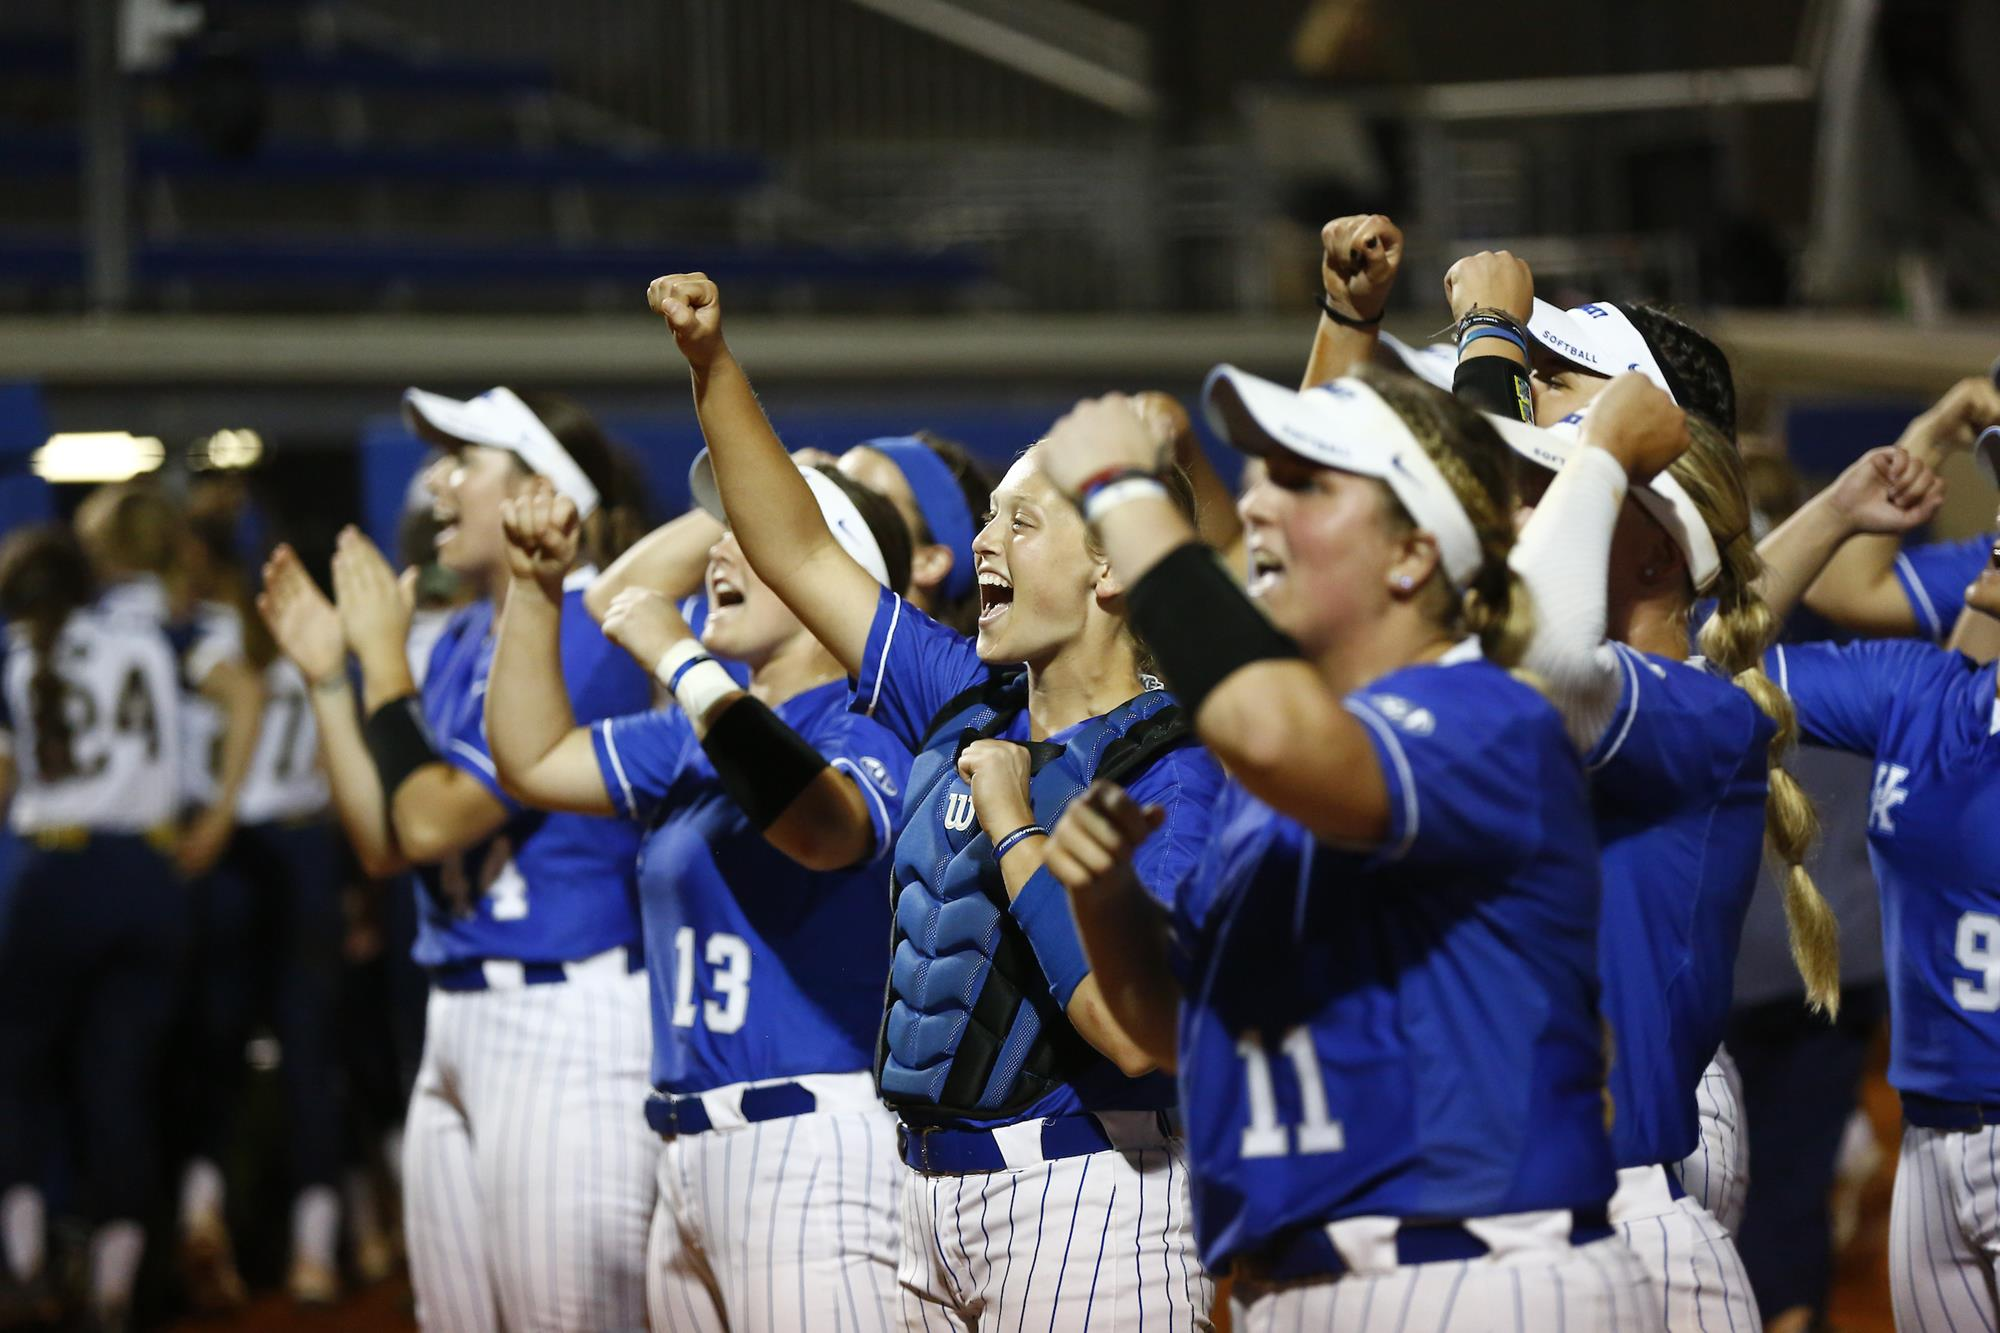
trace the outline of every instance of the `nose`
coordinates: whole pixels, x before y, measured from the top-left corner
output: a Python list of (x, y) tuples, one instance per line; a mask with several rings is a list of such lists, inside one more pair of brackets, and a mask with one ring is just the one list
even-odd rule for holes
[(1000, 549), (997, 537), (997, 528), (1002, 519), (997, 510), (993, 517), (986, 522), (976, 533), (971, 546), (971, 550), (976, 558), (982, 555), (998, 555)]
[(452, 474), (457, 469), (457, 462), (454, 456), (448, 454), (438, 458), (425, 470), (423, 477), (425, 488), (435, 497), (442, 497), (450, 487)]
[(1238, 514), (1245, 524), (1252, 526), (1267, 525), (1275, 521), (1273, 506), (1281, 492), (1266, 478), (1260, 478), (1244, 491), (1237, 504)]

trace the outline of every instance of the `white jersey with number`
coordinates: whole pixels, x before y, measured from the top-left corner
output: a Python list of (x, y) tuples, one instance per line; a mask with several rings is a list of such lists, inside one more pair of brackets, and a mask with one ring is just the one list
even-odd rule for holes
[(239, 797), (238, 818), (245, 825), (313, 817), (327, 808), (330, 796), (327, 778), (317, 759), (318, 737), (305, 678), (289, 660), (279, 659), (266, 668), (263, 674), (266, 696), (257, 746)]
[(50, 782), (38, 771), (32, 685), (37, 663), (24, 626), (10, 626), (0, 681), (0, 722), (19, 777), (10, 812), (11, 826), (24, 833), (72, 826), (110, 832), (139, 832), (171, 822), (178, 810), (181, 733), (180, 687), (174, 648), (156, 620), (109, 597), (71, 616), (55, 647), (55, 668), (65, 690), (75, 774)]
[(224, 714), (199, 691), (212, 670), (225, 662), (243, 658), (244, 652), (241, 620), (237, 611), (224, 603), (204, 602), (197, 604), (183, 633), (184, 643), (180, 666), (185, 689), (182, 723), (183, 754), (182, 781), (183, 804), (202, 807), (214, 802), (218, 789)]

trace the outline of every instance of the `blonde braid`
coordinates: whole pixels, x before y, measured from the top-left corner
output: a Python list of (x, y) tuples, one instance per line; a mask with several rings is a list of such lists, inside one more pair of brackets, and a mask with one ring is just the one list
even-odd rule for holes
[(1742, 461), (1733, 444), (1710, 424), (1690, 415), (1691, 448), (1670, 470), (1703, 513), (1721, 555), (1721, 571), (1713, 592), (1719, 604), (1697, 637), (1703, 656), (1727, 673), (1777, 726), (1767, 752), (1769, 790), (1765, 806), (1766, 844), (1784, 866), (1784, 900), (1792, 957), (1805, 983), (1809, 1005), (1833, 1019), (1840, 1002), (1838, 921), (1802, 862), (1820, 830), (1813, 802), (1782, 764), (1798, 734), (1793, 703), (1762, 670), (1763, 655), (1779, 631), (1778, 619), (1754, 588), (1763, 567), (1749, 530), (1749, 505)]

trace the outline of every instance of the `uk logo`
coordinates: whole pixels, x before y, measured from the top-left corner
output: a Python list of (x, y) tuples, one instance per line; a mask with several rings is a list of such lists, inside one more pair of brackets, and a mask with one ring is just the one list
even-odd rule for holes
[(1871, 798), (1869, 821), (1869, 830), (1892, 834), (1896, 832), (1893, 811), (1908, 800), (1910, 793), (1904, 785), (1910, 771), (1902, 766), (1884, 763), (1877, 766)]
[(892, 797), (898, 795), (898, 788), (885, 765), (879, 760), (871, 756), (863, 755), (860, 760), (861, 766), (871, 780), (887, 795)]
[(969, 792), (951, 792), (949, 796), (943, 818), (944, 827), (951, 831), (963, 831), (972, 827), (975, 817), (975, 811), (972, 797)]

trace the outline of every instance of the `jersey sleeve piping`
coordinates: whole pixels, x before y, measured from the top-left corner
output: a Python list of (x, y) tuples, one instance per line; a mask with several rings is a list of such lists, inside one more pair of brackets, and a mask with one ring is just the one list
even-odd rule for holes
[(1402, 802), (1402, 832), (1393, 847), (1382, 848), (1379, 854), (1382, 861), (1400, 860), (1414, 844), (1419, 829), (1419, 807), (1412, 768), (1399, 740), (1388, 722), (1371, 707), (1357, 699), (1350, 698), (1342, 702), (1348, 712), (1361, 720), (1374, 734), (1382, 751), (1388, 755), (1396, 771), (1396, 782)]
[(890, 654), (899, 624), (903, 601), (900, 596), (895, 596), (891, 619), (875, 664), (875, 676), (866, 707), (863, 711), (864, 715), (872, 718), (879, 699)]
[(1614, 736), (1608, 727), (1597, 751), (1586, 760), (1586, 770), (1594, 772), (1606, 765), (1618, 754), (1631, 731), (1638, 713), (1640, 688), (1640, 680), (1636, 664), (1629, 651), (1614, 649), (1626, 675), (1627, 689), (1622, 723), (1617, 729)]
[(596, 724), (599, 746), (617, 782), (617, 789), (612, 794), (621, 814), (631, 818), (637, 806), (629, 779), (615, 741), (611, 719), (607, 718)]
[(864, 865), (880, 861), (887, 853), (893, 840), (889, 833), (895, 825), (881, 796), (853, 762), (844, 756), (837, 756), (830, 761), (830, 766), (848, 775), (864, 794), (875, 813), (871, 831), (872, 848), (870, 854), (857, 864)]
[(1941, 640), (1945, 634), (1938, 612), (1933, 604), (1918, 572), (1906, 553), (1899, 552), (1895, 561), (1895, 568), (1913, 610), (1928, 627), (1928, 637), (1934, 641)]

